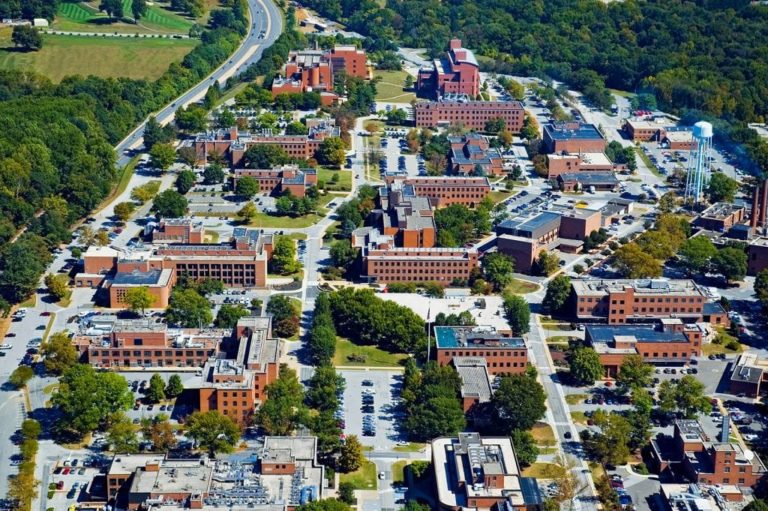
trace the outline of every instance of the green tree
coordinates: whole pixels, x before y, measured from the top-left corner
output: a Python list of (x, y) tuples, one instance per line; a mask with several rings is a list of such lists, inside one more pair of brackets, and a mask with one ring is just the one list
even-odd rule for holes
[(145, 16), (147, 12), (147, 7), (146, 0), (133, 0), (132, 3), (131, 8), (133, 16), (136, 21)]
[(726, 247), (721, 249), (712, 257), (711, 261), (715, 271), (723, 276), (727, 283), (743, 280), (747, 272), (747, 255), (743, 249), (732, 247)]
[(152, 147), (149, 154), (151, 158), (150, 164), (154, 167), (162, 171), (167, 171), (176, 159), (176, 152), (172, 144), (168, 143), (158, 143)]
[(453, 436), (466, 427), (466, 419), (459, 400), (452, 396), (437, 396), (429, 398), (425, 401), (417, 403), (406, 420), (406, 429), (415, 440), (423, 441), (440, 436)]
[(237, 212), (237, 216), (245, 223), (249, 223), (257, 216), (258, 212), (257, 207), (251, 202), (246, 202), (246, 204)]
[(188, 211), (188, 202), (185, 197), (175, 190), (168, 189), (164, 191), (155, 197), (152, 209), (160, 218), (175, 218), (184, 217)]
[(755, 294), (758, 299), (764, 306), (768, 305), (768, 269), (765, 269), (758, 273), (754, 283), (754, 288)]
[(177, 176), (175, 184), (177, 190), (181, 195), (185, 194), (191, 190), (194, 186), (197, 178), (195, 172), (188, 170), (182, 170)]
[(679, 254), (682, 262), (691, 272), (700, 272), (706, 269), (711, 259), (715, 256), (718, 251), (710, 239), (704, 236), (697, 236), (686, 240), (680, 250)]
[(531, 466), (536, 460), (539, 454), (539, 450), (536, 444), (536, 441), (530, 432), (518, 429), (514, 429), (510, 434), (515, 450), (515, 454), (519, 463), (523, 467)]
[(349, 505), (337, 499), (323, 499), (321, 500), (313, 501), (297, 507), (297, 511), (350, 511), (351, 509)]
[(27, 51), (33, 50), (36, 51), (41, 49), (43, 44), (43, 38), (39, 31), (34, 27), (27, 25), (17, 25), (13, 27), (12, 40), (15, 46), (20, 47)]
[(301, 268), (301, 264), (296, 258), (296, 247), (294, 241), (290, 238), (286, 236), (278, 236), (274, 241), (272, 257), (270, 261), (270, 265), (273, 272), (286, 275), (294, 273)]
[(240, 437), (240, 428), (230, 417), (223, 415), (217, 411), (214, 410), (205, 412), (196, 412), (189, 416), (187, 423), (186, 434), (197, 442), (200, 447), (207, 450), (211, 456), (215, 456), (217, 452), (228, 453), (233, 451)]
[(320, 146), (316, 152), (315, 157), (320, 164), (338, 167), (341, 167), (344, 163), (346, 159), (346, 145), (342, 139), (338, 137), (328, 137), (321, 142)]
[(629, 278), (649, 278), (661, 276), (662, 272), (661, 263), (652, 256), (647, 253), (636, 243), (632, 242), (622, 246), (617, 249), (614, 255), (614, 265), (622, 276)]
[(637, 387), (644, 387), (650, 384), (654, 370), (653, 366), (644, 362), (642, 356), (638, 355), (627, 355), (624, 359), (619, 369), (619, 372), (616, 378), (617, 385), (624, 389), (625, 391)]
[(494, 392), (491, 402), (495, 419), (494, 424), (495, 432), (504, 435), (509, 435), (515, 430), (527, 431), (539, 420), (543, 417), (546, 411), (546, 395), (542, 386), (531, 376), (515, 374), (501, 377), (498, 389)]
[(534, 273), (544, 276), (548, 276), (558, 270), (560, 260), (558, 256), (554, 253), (543, 251), (541, 251), (534, 265)]
[(34, 376), (34, 371), (31, 367), (24, 365), (15, 368), (8, 378), (8, 382), (13, 386), (17, 388), (21, 388), (25, 387), (29, 380), (31, 380)]
[(347, 473), (356, 471), (362, 464), (365, 460), (363, 453), (363, 448), (356, 435), (349, 435), (346, 440), (341, 449), (338, 461), (338, 467), (341, 472)]
[(204, 184), (208, 185), (213, 184), (218, 184), (223, 182), (225, 178), (225, 174), (223, 169), (221, 165), (212, 163), (206, 167), (203, 173)]
[(149, 439), (152, 443), (154, 450), (158, 452), (166, 452), (174, 448), (177, 443), (173, 426), (166, 420), (157, 420), (157, 415), (149, 426), (143, 431), (144, 437)]
[(244, 157), (244, 163), (247, 168), (262, 169), (269, 169), (277, 166), (286, 164), (290, 162), (290, 157), (278, 144), (255, 144), (246, 150)]
[(25, 233), (14, 243), (5, 245), (0, 253), (0, 285), (3, 289), (5, 298), (14, 302), (19, 302), (25, 299), (37, 288), (39, 280), (50, 260), (50, 252), (44, 240), (35, 234)]
[(203, 327), (209, 325), (213, 319), (209, 301), (194, 289), (174, 289), (170, 298), (166, 316), (169, 323), (178, 325), (184, 327)]
[(524, 120), (523, 127), (520, 133), (521, 138), (528, 140), (535, 140), (540, 138), (539, 127), (537, 122), (534, 117), (526, 113)]
[(357, 252), (355, 248), (353, 248), (350, 241), (345, 239), (346, 240), (337, 240), (332, 243), (329, 252), (333, 265), (340, 268), (346, 268), (354, 261), (357, 256)]
[(124, 377), (113, 372), (98, 372), (89, 365), (77, 364), (66, 370), (60, 380), (59, 391), (52, 396), (51, 401), (58, 411), (60, 415), (56, 428), (61, 432), (70, 432), (81, 436), (105, 424), (106, 420), (116, 412), (128, 409), (133, 403), (133, 396)]
[(165, 389), (165, 393), (169, 398), (173, 398), (178, 397), (182, 393), (184, 389), (183, 384), (179, 375), (177, 374), (172, 374), (169, 379), (168, 383)]
[(241, 304), (234, 305), (228, 304), (223, 304), (220, 308), (218, 312), (214, 323), (216, 327), (230, 329), (235, 327), (240, 318), (250, 315), (250, 310)]
[(60, 375), (78, 362), (79, 356), (78, 352), (67, 333), (63, 331), (52, 334), (42, 348), (42, 354), (44, 358), (44, 364), (47, 372), (56, 375)]
[(162, 378), (159, 374), (155, 373), (150, 379), (149, 384), (145, 396), (148, 401), (153, 403), (157, 403), (165, 399), (165, 384)]
[(295, 121), (288, 124), (285, 131), (286, 135), (308, 135), (309, 131), (306, 125), (299, 121)]
[(707, 192), (711, 202), (728, 202), (732, 203), (739, 188), (739, 182), (729, 177), (723, 173), (718, 172), (712, 174), (712, 175), (707, 186)]
[(299, 307), (288, 297), (283, 295), (271, 296), (266, 308), (267, 314), (273, 315), (273, 331), (278, 337), (290, 338), (298, 332), (299, 324)]
[(565, 275), (557, 275), (548, 283), (546, 293), (542, 303), (545, 310), (555, 313), (560, 312), (567, 302), (571, 292), (571, 282), (569, 277)]
[(483, 270), (486, 280), (491, 283), (496, 291), (502, 290), (513, 281), (514, 261), (508, 256), (499, 252), (493, 252), (484, 256), (483, 263)]
[(674, 192), (670, 191), (662, 195), (659, 200), (657, 206), (659, 210), (663, 213), (670, 213), (677, 209), (677, 196)]
[(267, 398), (258, 411), (257, 419), (268, 435), (286, 436), (292, 433), (301, 421), (306, 412), (303, 404), (304, 398), (303, 390), (294, 370), (282, 365), (280, 369), (279, 378), (265, 388)]
[(503, 307), (504, 305), (505, 315), (515, 336), (520, 336), (528, 333), (530, 326), (530, 308), (528, 303), (521, 296), (515, 295), (509, 295), (504, 297)]
[[(357, 500), (354, 494), (355, 487), (353, 483), (346, 481), (339, 483), (338, 490), (338, 496), (341, 501), (351, 506), (352, 505), (356, 504)], [(768, 511), (768, 510), (749, 510), (752, 511)]]
[(44, 281), (47, 288), (48, 293), (57, 301), (61, 300), (69, 295), (69, 277), (65, 274), (47, 274)]
[(128, 220), (131, 216), (135, 210), (135, 204), (132, 202), (122, 202), (114, 206), (114, 211), (115, 215), (119, 220), (124, 222)]
[(592, 347), (576, 347), (568, 352), (568, 360), (570, 368), (570, 375), (574, 382), (582, 386), (589, 386), (593, 385), (595, 381), (603, 376), (604, 372), (599, 356)]
[(148, 286), (130, 287), (126, 292), (123, 301), (128, 307), (130, 311), (144, 315), (147, 308), (151, 307), (155, 300), (155, 296), (151, 294)]
[(704, 384), (700, 382), (693, 375), (685, 375), (678, 382), (673, 383), (666, 380), (661, 383), (658, 391), (661, 411), (672, 412), (676, 411), (681, 413), (688, 419), (695, 419), (699, 414), (711, 412), (711, 404), (708, 398), (706, 397)]
[[(175, 135), (172, 125), (165, 126), (161, 126), (156, 117), (152, 116), (146, 122), (144, 130), (143, 139), (145, 148), (148, 152), (157, 143), (167, 143), (172, 141)], [(135, 1), (133, 5), (137, 5)]]
[(260, 189), (259, 182), (255, 178), (248, 176), (244, 176), (237, 180), (236, 193), (241, 197), (246, 199), (250, 199), (259, 193)]
[(602, 410), (598, 410), (593, 417), (594, 423), (600, 427), (601, 432), (594, 435), (590, 442), (587, 443), (588, 447), (601, 462), (605, 464), (616, 465), (623, 465), (626, 461), (630, 453), (629, 446), (631, 431), (631, 427), (626, 418), (618, 414), (611, 413), (607, 413)]
[(118, 411), (110, 417), (106, 438), (112, 449), (116, 453), (124, 453), (128, 454), (137, 452), (139, 449), (139, 443), (136, 430), (131, 420), (122, 411)]
[(106, 12), (110, 18), (122, 18), (124, 13), (123, 9), (123, 5), (121, 0), (101, 0), (99, 10)]

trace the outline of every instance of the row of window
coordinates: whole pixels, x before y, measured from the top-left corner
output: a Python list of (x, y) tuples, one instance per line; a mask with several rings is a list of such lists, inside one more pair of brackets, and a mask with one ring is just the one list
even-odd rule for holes
[[(411, 267), (418, 267), (422, 268), (426, 267), (435, 268), (462, 268), (466, 267), (466, 262), (448, 261), (413, 261), (411, 260), (406, 263)], [(402, 261), (373, 261), (373, 268), (397, 268), (402, 266)]]
[(468, 351), (461, 350), (457, 351), (451, 351), (447, 352), (448, 356), (453, 357), (465, 357), (469, 356), (476, 357), (478, 356), (483, 357), (513, 356), (511, 357), (527, 357), (527, 351), (518, 351), (514, 350), (510, 351)]
[(188, 359), (184, 360), (176, 359), (175, 361), (170, 359), (160, 360), (142, 359), (123, 359), (121, 364), (121, 360), (110, 360), (106, 358), (100, 360), (94, 359), (91, 361), (98, 366), (109, 367), (196, 367), (200, 367), (204, 365), (206, 359)]
[(99, 350), (94, 350), (90, 352), (91, 356), (116, 357), (124, 356), (127, 357), (133, 356), (134, 357), (153, 357), (172, 357), (174, 356), (179, 357), (183, 356), (190, 357), (203, 357), (208, 355), (206, 354), (213, 354), (213, 349), (207, 352), (203, 350), (166, 350), (162, 351), (158, 350), (152, 351), (147, 350), (141, 351), (142, 350), (115, 349), (111, 350), (103, 350), (100, 354)]

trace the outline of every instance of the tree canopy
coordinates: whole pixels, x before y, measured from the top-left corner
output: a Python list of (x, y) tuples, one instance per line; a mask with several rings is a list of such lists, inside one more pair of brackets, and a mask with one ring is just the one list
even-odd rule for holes
[(240, 430), (238, 426), (230, 417), (221, 414), (217, 411), (213, 410), (205, 412), (195, 412), (188, 417), (186, 427), (186, 434), (197, 442), (201, 448), (206, 449), (212, 456), (219, 452), (227, 453), (233, 451), (240, 437)]
[(499, 386), (493, 394), (492, 403), (495, 427), (499, 429), (498, 434), (510, 435), (514, 430), (528, 431), (539, 420), (543, 417), (546, 411), (546, 395), (543, 388), (534, 377), (524, 374), (516, 374), (502, 377)]
[(581, 346), (577, 346), (569, 351), (568, 356), (568, 360), (570, 368), (570, 374), (573, 381), (580, 385), (593, 385), (596, 380), (602, 377), (604, 371), (598, 355), (593, 348)]

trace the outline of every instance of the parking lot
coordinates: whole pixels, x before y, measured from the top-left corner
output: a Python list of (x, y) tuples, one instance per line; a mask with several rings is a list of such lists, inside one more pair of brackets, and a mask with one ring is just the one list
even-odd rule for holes
[(403, 412), (397, 409), (402, 387), (402, 373), (398, 371), (376, 370), (342, 370), (338, 372), (345, 380), (345, 388), (342, 401), (340, 419), (344, 421), (344, 434), (349, 435), (356, 435), (363, 445), (370, 446), (377, 450), (389, 450), (402, 440), (396, 426), (403, 416)]
[(393, 136), (382, 137), (380, 143), (380, 150), (383, 156), (382, 161), (379, 162), (381, 171), (396, 172), (394, 171), (404, 172), (411, 176), (417, 176), (421, 173), (425, 174), (423, 165), (420, 165), (420, 155), (412, 154), (402, 154), (402, 151), (407, 149), (407, 145), (404, 138), (405, 132), (401, 131), (399, 132), (389, 132), (397, 135), (397, 137)]
[(60, 459), (56, 466), (51, 466), (52, 471), (48, 478), (48, 487), (43, 490), (54, 493), (47, 501), (47, 506), (57, 510), (64, 510), (76, 502), (84, 490), (101, 469), (100, 468), (105, 459), (97, 455), (89, 455), (81, 458), (73, 456)]
[[(689, 151), (673, 151), (654, 142), (641, 144), (642, 149), (663, 174), (667, 175), (671, 175), (675, 169), (686, 170), (689, 164)], [(733, 164), (736, 161), (728, 155), (720, 151), (716, 148), (712, 148), (710, 152), (710, 159), (711, 167), (713, 172), (722, 172), (730, 177), (741, 181), (746, 174), (743, 170), (735, 168)]]

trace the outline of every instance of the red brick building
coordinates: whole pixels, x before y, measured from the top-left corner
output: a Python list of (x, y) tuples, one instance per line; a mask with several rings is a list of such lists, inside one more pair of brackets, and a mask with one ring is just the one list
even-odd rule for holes
[(336, 45), (327, 55), (331, 63), (333, 73), (336, 74), (342, 72), (349, 76), (353, 76), (365, 79), (370, 79), (370, 73), (366, 52), (363, 50), (351, 45)]
[(152, 231), (151, 238), (153, 243), (171, 243), (194, 244), (203, 244), (204, 229), (203, 223), (199, 221), (195, 221), (189, 218), (174, 218), (172, 219), (162, 219), (157, 227)]
[(628, 119), (624, 125), (624, 130), (629, 138), (634, 142), (641, 142), (656, 141), (660, 142), (667, 136), (666, 129), (669, 123), (657, 122), (653, 120), (641, 119)]
[(594, 125), (577, 122), (558, 122), (545, 124), (543, 128), (543, 141), (547, 153), (567, 153), (571, 154), (586, 153), (603, 153), (606, 146), (606, 140), (600, 132)]
[(443, 58), (435, 59), (430, 67), (419, 69), (417, 80), (417, 92), (425, 97), (436, 98), (450, 94), (466, 94), (473, 98), (478, 97), (480, 89), (479, 65), (472, 51), (463, 47), (460, 39), (451, 39), (448, 50)]
[(292, 93), (310, 91), (320, 92), (325, 91), (333, 91), (333, 71), (331, 63), (326, 52), (317, 50), (290, 51), (284, 67), (284, 78), (274, 81), (272, 87), (273, 96), (282, 93)]
[(583, 153), (579, 154), (561, 153), (547, 154), (547, 163), (548, 179), (554, 179), (562, 174), (575, 173), (588, 171), (605, 171), (609, 172), (614, 170), (614, 165), (604, 153)]
[(424, 176), (415, 177), (395, 176), (385, 176), (386, 183), (391, 186), (397, 182), (401, 182), (405, 186), (411, 186), (415, 195), (426, 197), (437, 207), (443, 207), (453, 204), (460, 204), (473, 208), (485, 199), (491, 193), (491, 185), (487, 177)]
[(486, 360), (488, 373), (493, 376), (507, 374), (521, 374), (525, 372), (528, 361), (528, 350), (523, 338), (505, 335), (488, 326), (471, 326), (461, 327), (438, 326), (433, 329), (436, 341), (436, 359), (439, 365), (448, 365), (457, 357), (478, 357)]
[(425, 282), (434, 281), (448, 284), (456, 280), (467, 280), (472, 270), (478, 266), (478, 252), (473, 249), (451, 248), (398, 248), (387, 244), (375, 245), (363, 247), (363, 274), (370, 280), (383, 283), (390, 282)]
[(525, 112), (523, 105), (516, 101), (503, 102), (493, 101), (460, 101), (444, 98), (438, 101), (419, 101), (414, 106), (415, 127), (420, 128), (429, 128), (442, 127), (450, 125), (461, 125), (467, 129), (477, 131), (483, 131), (488, 121), (501, 118), (505, 121), (506, 128), (513, 133), (517, 133), (522, 129)]
[(286, 165), (281, 167), (276, 167), (272, 169), (235, 169), (233, 177), (233, 189), (236, 188), (238, 180), (245, 176), (252, 177), (258, 181), (261, 193), (266, 193), (272, 195), (281, 195), (288, 192), (295, 197), (305, 197), (307, 189), (313, 186), (317, 186), (317, 171), (314, 169), (300, 169), (295, 165)]
[(486, 138), (476, 133), (470, 133), (463, 136), (448, 137), (451, 145), (449, 160), (450, 173), (455, 175), (496, 176), (503, 174), (503, 158), (496, 148), (491, 148)]
[(748, 275), (756, 275), (768, 267), (768, 238), (761, 237), (755, 239), (750, 242), (747, 249), (748, 263)]
[(746, 209), (742, 206), (721, 202), (712, 205), (701, 213), (699, 217), (694, 220), (694, 225), (702, 229), (720, 232), (725, 232), (735, 225), (741, 223), (746, 217)]

